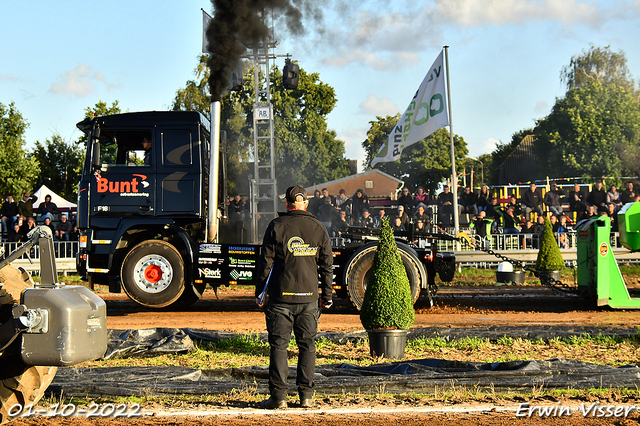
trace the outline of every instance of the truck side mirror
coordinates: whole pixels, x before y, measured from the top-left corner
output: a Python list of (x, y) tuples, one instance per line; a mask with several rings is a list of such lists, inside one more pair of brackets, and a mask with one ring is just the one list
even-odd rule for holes
[(100, 168), (100, 145), (99, 141), (100, 133), (100, 127), (96, 126), (92, 132), (92, 158), (91, 163), (94, 168)]
[(93, 168), (97, 169), (100, 168), (100, 143), (95, 139), (92, 145), (92, 158), (91, 163)]

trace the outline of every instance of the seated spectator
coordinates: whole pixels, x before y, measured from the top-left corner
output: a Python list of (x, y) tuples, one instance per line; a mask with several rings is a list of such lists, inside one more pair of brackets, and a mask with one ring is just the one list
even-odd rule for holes
[(616, 208), (614, 204), (609, 204), (608, 207), (608, 215), (610, 219), (611, 225), (611, 232), (619, 232), (618, 221), (617, 213)]
[(419, 220), (414, 224), (414, 233), (423, 234), (427, 232), (427, 230), (423, 221)]
[(620, 200), (623, 205), (627, 203), (634, 202), (635, 202), (637, 197), (634, 189), (634, 185), (632, 181), (628, 181), (626, 185), (626, 189), (622, 191), (620, 198)]
[(597, 182), (595, 187), (589, 194), (587, 199), (587, 203), (596, 207), (597, 211), (604, 211), (608, 210), (606, 206), (606, 192), (604, 191), (602, 182)]
[(26, 237), (30, 231), (31, 231), (37, 227), (36, 222), (34, 217), (30, 215), (23, 223), (21, 229), (22, 234)]
[[(422, 203), (426, 207), (429, 203), (428, 195), (427, 194), (424, 190), (422, 186), (418, 187), (418, 188), (413, 200), (414, 213), (417, 209), (417, 206)], [(407, 213), (410, 214), (410, 212)]]
[(339, 217), (332, 222), (332, 226), (333, 236), (338, 237), (342, 236), (344, 234), (348, 231), (349, 225), (346, 218), (346, 211), (343, 210), (339, 212)]
[(13, 228), (9, 231), (8, 236), (8, 241), (11, 242), (24, 242), (26, 241), (26, 237), (21, 231), (21, 227), (19, 221), (16, 221), (13, 226)]
[(378, 211), (378, 213), (373, 219), (373, 227), (376, 228), (380, 228), (382, 225), (382, 220), (385, 216), (385, 210), (384, 208), (380, 208)]
[(622, 208), (621, 194), (617, 190), (616, 185), (611, 185), (609, 189), (606, 194), (606, 200), (607, 208), (610, 212), (609, 206), (614, 204), (614, 211), (616, 212)]
[(493, 219), (492, 226), (492, 231), (497, 232), (498, 227), (502, 225), (503, 212), (502, 207), (498, 203), (498, 199), (494, 197), (491, 201), (491, 206), (486, 210), (486, 214), (487, 218)]
[(525, 191), (522, 198), (522, 203), (526, 219), (530, 219), (530, 213), (535, 212), (539, 215), (543, 215), (543, 211), (541, 206), (542, 202), (542, 197), (540, 191), (535, 183), (531, 183), (530, 188)]
[(459, 215), (468, 214), (477, 215), (477, 208), (476, 203), (477, 197), (475, 193), (471, 189), (468, 185), (464, 190), (463, 194), (460, 196), (458, 209), (459, 211)]
[(47, 226), (51, 231), (51, 235), (54, 236), (55, 234), (55, 229), (52, 223), (51, 224), (51, 220), (49, 217), (45, 217), (44, 222), (44, 226)]
[(529, 220), (526, 220), (523, 225), (521, 229), (521, 233), (534, 233), (534, 227), (533, 223)]
[(552, 182), (550, 186), (550, 190), (545, 193), (544, 198), (544, 204), (546, 205), (549, 212), (558, 217), (563, 214), (561, 202), (562, 197), (565, 195), (564, 191), (560, 188), (559, 188), (555, 182)]
[(0, 214), (2, 221), (2, 233), (8, 234), (12, 229), (15, 222), (19, 217), (18, 205), (14, 200), (13, 195), (8, 195), (2, 205), (0, 209)]
[(579, 219), (580, 220), (578, 221), (591, 219), (597, 217), (597, 210), (595, 205), (589, 205), (586, 211), (584, 212), (583, 213)]
[(439, 194), (437, 199), (438, 201), (438, 221), (440, 225), (445, 226), (450, 226), (452, 222), (453, 206), (453, 195), (450, 191), (449, 186), (445, 186), (442, 193)]
[(403, 205), (399, 205), (398, 208), (398, 213), (396, 217), (401, 219), (401, 223), (405, 230), (409, 228), (411, 220), (410, 219), (408, 215), (405, 211), (405, 209)]
[(504, 225), (503, 232), (505, 234), (518, 234), (521, 232), (517, 228), (517, 219), (514, 213), (515, 208), (512, 206), (507, 207), (503, 217), (504, 221)]
[(413, 215), (413, 219), (414, 223), (419, 220), (420, 220), (426, 223), (430, 223), (431, 221), (431, 216), (426, 212), (425, 207), (423, 204), (421, 204), (417, 206), (417, 210), (415, 214)]
[(54, 215), (59, 213), (58, 207), (55, 203), (50, 200), (52, 199), (51, 195), (47, 194), (44, 201), (40, 203), (36, 211), (38, 213), (41, 215), (41, 220), (44, 221), (48, 217), (51, 221), (54, 219)]
[(586, 196), (579, 184), (576, 183), (573, 190), (569, 192), (569, 197), (568, 195), (569, 203), (569, 210), (576, 215), (576, 218), (580, 218), (587, 208)]
[(554, 234), (558, 243), (561, 248), (568, 248), (568, 242), (567, 233), (568, 229), (566, 227), (566, 218), (564, 226), (558, 221), (557, 216), (551, 214), (550, 220)]
[(402, 193), (398, 198), (398, 205), (400, 205), (404, 207), (405, 211), (410, 212), (412, 211), (413, 207), (413, 198), (408, 188), (407, 189), (406, 187), (402, 189)]
[(490, 235), (491, 231), (491, 225), (493, 221), (492, 219), (486, 217), (486, 211), (480, 211), (473, 219), (471, 225), (470, 223), (470, 228), (474, 228), (477, 235), (484, 239)]
[(506, 208), (513, 207), (514, 211), (514, 215), (517, 220), (516, 224), (517, 223), (521, 222), (523, 220), (522, 215), (522, 208), (515, 195), (511, 195), (509, 203), (507, 203)]
[(539, 215), (536, 222), (533, 226), (532, 230), (533, 236), (533, 249), (540, 249), (540, 243), (545, 226), (545, 219), (544, 215)]
[(491, 199), (492, 201), (493, 196), (486, 185), (482, 185), (476, 199), (476, 204), (478, 213), (482, 211), (486, 211), (491, 204)]
[(392, 229), (394, 232), (399, 231), (401, 232), (406, 231), (406, 230), (402, 224), (402, 221), (400, 217), (395, 217), (393, 225), (392, 224)]
[(368, 209), (364, 209), (363, 211), (363, 215), (360, 219), (358, 226), (364, 227), (367, 228), (374, 228), (374, 225), (373, 218), (370, 214), (369, 210)]
[(60, 241), (70, 241), (70, 237), (73, 230), (71, 222), (68, 221), (66, 213), (63, 213), (60, 217), (60, 221), (56, 227), (55, 237)]

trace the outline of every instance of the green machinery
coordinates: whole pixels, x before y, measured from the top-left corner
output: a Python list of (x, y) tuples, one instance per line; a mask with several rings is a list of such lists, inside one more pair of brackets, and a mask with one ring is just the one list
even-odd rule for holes
[[(579, 223), (577, 227), (577, 254), (578, 272), (577, 281), (579, 292), (588, 299), (596, 302), (598, 306), (609, 306), (616, 309), (633, 309), (640, 308), (640, 298), (631, 297), (619, 269), (610, 244), (610, 219), (604, 215), (597, 218)], [(628, 249), (634, 251), (640, 250), (640, 202), (625, 204), (618, 214), (619, 231), (621, 244)]]

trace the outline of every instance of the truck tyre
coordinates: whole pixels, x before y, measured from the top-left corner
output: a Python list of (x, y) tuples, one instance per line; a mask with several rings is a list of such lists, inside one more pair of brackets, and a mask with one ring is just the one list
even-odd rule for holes
[[(4, 424), (16, 417), (16, 412), (10, 409), (18, 403), (23, 408), (27, 405), (37, 403), (51, 383), (57, 371), (57, 367), (33, 366), (24, 365), (20, 359), (13, 357), (0, 357), (0, 362), (3, 366), (0, 376), (0, 424)], [(21, 296), (25, 288), (32, 286), (33, 282), (26, 271), (16, 269), (10, 265), (0, 270), (0, 283), (5, 283), (0, 289), (0, 321), (5, 320), (13, 305), (21, 302)], [(9, 417), (9, 411), (14, 416)]]
[(177, 301), (183, 294), (185, 290), (185, 271), (183, 258), (174, 246), (164, 241), (158, 240), (152, 240), (139, 243), (126, 255), (122, 265), (121, 274), (123, 287), (126, 293), (132, 300), (145, 307), (156, 308), (166, 307)]
[[(370, 245), (362, 248), (355, 252), (348, 261), (345, 269), (344, 278), (345, 285), (350, 300), (356, 309), (360, 310), (362, 306), (364, 298), (364, 294), (369, 277), (373, 262), (377, 245)], [(412, 296), (414, 303), (420, 295), (421, 288), (423, 280), (426, 284), (427, 275), (422, 265), (416, 256), (408, 249), (399, 244), (398, 247), (410, 284)]]

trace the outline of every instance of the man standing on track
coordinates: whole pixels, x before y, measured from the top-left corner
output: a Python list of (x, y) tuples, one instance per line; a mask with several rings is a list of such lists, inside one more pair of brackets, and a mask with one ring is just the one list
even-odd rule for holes
[(261, 308), (266, 306), (265, 314), (270, 348), (269, 383), (270, 397), (259, 405), (265, 409), (286, 409), (288, 365), (287, 352), (292, 329), (299, 349), (296, 383), (301, 407), (308, 408), (313, 406), (315, 362), (315, 340), (320, 312), (318, 304), (318, 272), (320, 276), (320, 308), (329, 308), (332, 304), (333, 257), (327, 228), (310, 213), (306, 211), (308, 204), (305, 188), (294, 186), (286, 190), (287, 213), (271, 221), (265, 233), (258, 272), (259, 276), (256, 288), (256, 303)]

